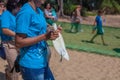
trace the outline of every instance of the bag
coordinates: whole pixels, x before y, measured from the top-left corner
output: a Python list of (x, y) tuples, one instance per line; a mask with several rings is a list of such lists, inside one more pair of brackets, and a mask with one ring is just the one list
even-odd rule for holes
[(14, 63), (14, 65), (10, 72), (11, 73), (13, 73), (14, 69), (18, 74), (20, 71), (20, 67), (19, 63), (20, 55), (18, 55)]
[(3, 44), (2, 43), (1, 41), (0, 48), (0, 57), (5, 60), (6, 60), (6, 56)]
[(49, 63), (51, 56), (51, 51), (48, 45), (47, 46), (47, 60)]

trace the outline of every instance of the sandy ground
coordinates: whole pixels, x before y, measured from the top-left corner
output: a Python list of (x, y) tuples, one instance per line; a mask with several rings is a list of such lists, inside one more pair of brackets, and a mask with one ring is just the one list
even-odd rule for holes
[[(60, 60), (60, 56), (58, 55), (54, 49), (55, 48), (51, 48), (52, 54), (51, 60), (50, 62), (50, 66), (52, 70), (55, 77), (55, 80), (120, 80), (120, 59), (118, 58), (110, 57), (94, 54), (82, 52), (72, 51), (74, 50), (68, 50), (68, 52), (70, 56), (70, 61), (67, 61), (63, 59), (63, 61), (62, 62), (58, 61)], [(6, 62), (0, 59), (0, 80), (5, 80), (4, 77), (4, 67), (6, 64)], [(20, 80), (22, 80), (21, 78)]]
[[(120, 15), (106, 15), (104, 16), (105, 22), (102, 24), (105, 26), (115, 27), (119, 27), (120, 29)], [(93, 25), (95, 18), (95, 16), (87, 16), (89, 17), (84, 17), (82, 21), (82, 24), (92, 24)], [(60, 18), (59, 21), (66, 22), (70, 22), (70, 19), (64, 19)]]

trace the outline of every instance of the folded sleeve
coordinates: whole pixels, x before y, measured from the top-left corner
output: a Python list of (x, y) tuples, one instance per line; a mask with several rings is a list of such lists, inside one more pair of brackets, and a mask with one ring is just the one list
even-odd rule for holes
[(10, 20), (9, 15), (6, 11), (2, 13), (4, 14), (1, 15), (1, 28), (8, 28), (9, 30), (10, 24)]
[(27, 35), (29, 30), (31, 19), (31, 15), (28, 13), (18, 13), (17, 17), (16, 18), (16, 33), (21, 33)]

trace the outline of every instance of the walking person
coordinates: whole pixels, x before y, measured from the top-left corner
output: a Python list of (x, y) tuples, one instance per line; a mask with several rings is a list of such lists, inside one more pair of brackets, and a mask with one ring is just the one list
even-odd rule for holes
[(24, 80), (55, 80), (53, 75), (49, 67), (48, 62), (48, 55), (47, 44), (46, 40), (53, 40), (57, 38), (58, 36), (58, 32), (59, 32), (61, 28), (57, 28), (59, 29), (55, 31), (51, 31), (47, 32), (47, 25), (43, 11), (38, 7), (42, 6), (40, 5), (45, 3), (45, 0), (29, 0), (26, 4), (25, 3), (19, 12), (17, 16), (17, 21), (16, 19), (17, 24), (16, 31), (16, 39), (15, 37), (16, 42), (16, 46), (20, 48), (20, 58), (19, 63), (22, 76)]
[(82, 8), (79, 4), (72, 13), (71, 20), (71, 27), (70, 32), (82, 32), (83, 30), (81, 28), (82, 17), (81, 16), (81, 8)]
[(99, 35), (101, 36), (101, 38), (103, 45), (106, 45), (104, 39), (104, 31), (102, 23), (103, 23), (102, 17), (103, 13), (103, 12), (104, 11), (100, 10), (99, 9), (98, 14), (95, 19), (94, 25), (96, 25), (96, 27), (94, 27), (92, 33), (96, 32), (94, 31), (97, 30), (96, 34), (94, 35), (90, 41), (91, 42), (93, 43), (95, 38)]

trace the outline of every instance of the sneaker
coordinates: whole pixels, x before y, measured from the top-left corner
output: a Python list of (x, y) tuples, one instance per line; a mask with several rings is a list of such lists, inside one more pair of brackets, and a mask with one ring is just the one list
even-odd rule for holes
[(80, 32), (84, 32), (83, 28), (82, 30), (81, 28)]
[(90, 43), (94, 43), (94, 41), (89, 41)]
[(74, 31), (75, 30), (71, 30), (69, 31), (73, 33)]

